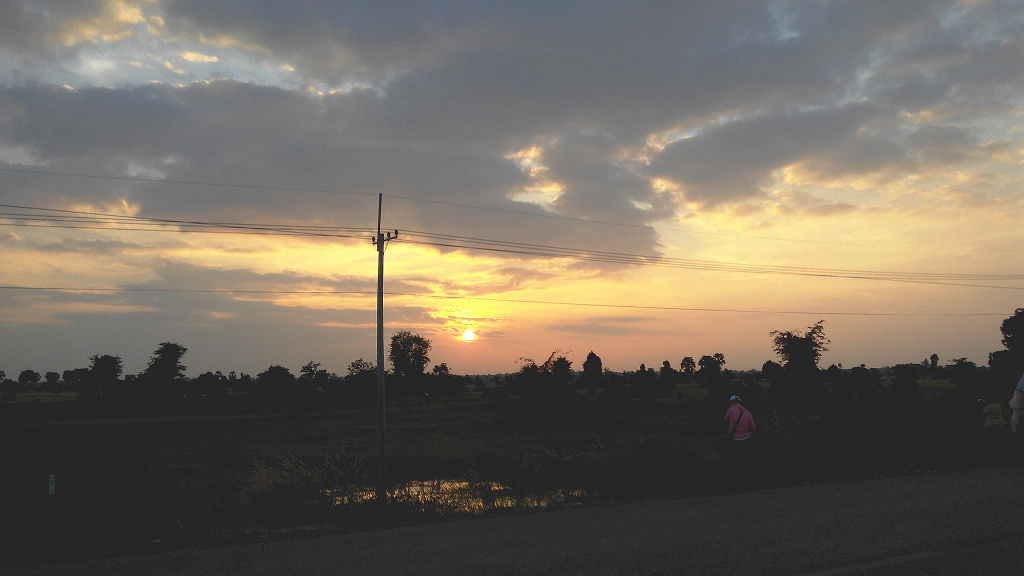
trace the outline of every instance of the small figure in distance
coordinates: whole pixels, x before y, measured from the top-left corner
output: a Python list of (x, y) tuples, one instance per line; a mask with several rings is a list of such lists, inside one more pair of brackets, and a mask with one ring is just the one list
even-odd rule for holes
[(1024, 419), (1024, 376), (1023, 374), (1015, 389), (1009, 404), (1013, 412), (1011, 417), (1010, 426), (1011, 432), (1024, 432), (1020, 427), (1022, 419)]
[(730, 406), (723, 419), (728, 429), (727, 435), (723, 438), (726, 455), (726, 466), (724, 470), (726, 476), (723, 480), (723, 486), (733, 489), (743, 489), (751, 486), (754, 480), (753, 451), (754, 447), (752, 437), (756, 427), (751, 413), (743, 407), (739, 396), (733, 395), (730, 399)]
[(744, 448), (739, 448), (740, 443), (748, 443), (757, 427), (750, 412), (742, 406), (742, 402), (739, 396), (733, 395), (730, 399), (730, 406), (725, 415), (724, 418), (730, 432), (729, 436), (736, 447), (742, 450)]

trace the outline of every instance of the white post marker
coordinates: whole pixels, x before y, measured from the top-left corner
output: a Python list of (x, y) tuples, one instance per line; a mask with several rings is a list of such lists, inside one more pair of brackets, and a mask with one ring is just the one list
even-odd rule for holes
[(48, 492), (49, 496), (53, 496), (55, 493), (55, 474), (50, 474), (49, 477), (49, 481)]

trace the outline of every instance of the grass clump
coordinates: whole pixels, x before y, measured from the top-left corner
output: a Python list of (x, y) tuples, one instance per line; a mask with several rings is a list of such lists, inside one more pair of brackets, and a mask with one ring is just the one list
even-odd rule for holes
[(240, 499), (248, 510), (252, 522), (259, 524), (280, 524), (313, 520), (326, 520), (341, 505), (358, 504), (368, 499), (368, 475), (363, 472), (364, 461), (360, 458), (352, 457), (340, 452), (317, 458), (302, 458), (290, 452), (270, 460), (258, 460), (253, 469), (241, 482)]

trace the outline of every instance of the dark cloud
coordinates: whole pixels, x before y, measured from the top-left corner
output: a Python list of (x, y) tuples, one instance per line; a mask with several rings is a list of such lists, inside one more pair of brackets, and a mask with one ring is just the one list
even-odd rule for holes
[(491, 293), (501, 293), (515, 290), (531, 283), (540, 283), (552, 280), (555, 276), (554, 274), (540, 271), (523, 268), (506, 267), (494, 271), (490, 276), (497, 279), (503, 279), (504, 281), (477, 287), (473, 287), (474, 295), (483, 295)]
[[(488, 282), (467, 284), (459, 281), (429, 277), (405, 277), (402, 282), (407, 286), (417, 286), (420, 293), (429, 293), (431, 288), (435, 288), (444, 296), (466, 296), (470, 297), (499, 295), (529, 286), (538, 286), (557, 278), (557, 274), (524, 268), (506, 267), (500, 267), (492, 270), (488, 270), (486, 276)], [(388, 285), (388, 292), (402, 292)]]
[[(322, 361), (328, 369), (342, 373), (347, 363), (358, 357), (373, 358), (375, 318), (373, 293), (376, 287), (371, 279), (339, 277), (334, 278), (287, 273), (264, 274), (242, 269), (223, 270), (167, 261), (154, 267), (154, 279), (126, 286), (124, 292), (1, 291), (0, 296), (4, 309), (41, 308), (52, 317), (46, 322), (33, 322), (33, 340), (66, 343), (58, 358), (51, 358), (53, 349), (33, 348), (28, 338), (5, 338), (4, 356), (29, 366), (61, 370), (85, 366), (93, 353), (122, 355), (128, 373), (139, 372), (161, 341), (176, 341), (190, 348), (184, 362), (192, 375), (208, 370), (257, 372), (276, 362), (296, 370), (310, 360)], [(316, 306), (306, 304), (301, 295), (243, 292), (247, 290), (294, 290), (302, 288), (366, 292), (365, 306), (331, 305), (328, 296), (316, 296)], [(425, 306), (387, 304), (388, 325), (439, 325), (444, 321), (433, 318)], [(389, 281), (389, 290), (417, 293), (419, 288), (396, 281)], [(343, 302), (351, 301), (352, 296), (342, 296)], [(168, 292), (164, 289), (179, 289), (183, 292)]]
[[(38, 81), (0, 86), (0, 145), (29, 149), (50, 170), (340, 192), (344, 194), (76, 179), (40, 182), (3, 174), (6, 185), (48, 202), (129, 200), (141, 206), (142, 215), (364, 226), (375, 222), (375, 194), (386, 193), (385, 227), (645, 254), (657, 249), (658, 237), (649, 225), (679, 213), (678, 197), (653, 190), (651, 176), (677, 182), (688, 201), (705, 206), (756, 198), (778, 169), (795, 164), (815, 177), (894, 173), (912, 168), (912, 158), (929, 164), (971, 157), (963, 144), (924, 145), (898, 131), (902, 115), (938, 107), (1008, 109), (1023, 75), (1021, 15), (998, 1), (966, 7), (956, 2), (719, 2), (712, 5), (518, 2), (307, 2), (170, 0), (142, 6), (146, 15), (164, 15), (168, 40), (231, 38), (269, 50), (252, 54), (295, 64), (299, 76), (345, 86), (347, 91), (321, 94), (234, 80), (67, 89)], [(76, 5), (0, 3), (0, 8), (31, 30), (58, 31), (104, 14), (105, 2)], [(538, 148), (545, 178), (562, 187), (560, 196), (546, 207), (513, 200), (537, 181), (507, 156), (530, 146)], [(673, 142), (643, 164), (649, 136), (690, 128), (694, 136)], [(597, 226), (580, 221), (616, 221), (628, 227)], [(31, 40), (11, 36), (8, 51)]]
[(44, 14), (37, 10), (32, 10), (28, 3), (15, 1), (0, 2), (0, 20), (5, 23), (4, 34), (0, 35), (0, 47), (20, 55), (27, 55), (35, 51), (42, 49), (50, 50), (47, 40), (49, 35), (49, 24)]
[(808, 154), (798, 164), (801, 171), (815, 179), (828, 181), (846, 176), (876, 175), (893, 173), (913, 168), (914, 164), (905, 145), (892, 137), (867, 133), (863, 131), (859, 131), (848, 140), (836, 146)]
[(760, 116), (728, 122), (720, 126), (714, 126), (694, 136), (670, 144), (653, 159), (648, 170), (652, 175), (669, 179), (682, 185), (689, 200), (705, 204), (733, 201), (759, 196), (773, 171), (825, 150), (841, 146), (854, 137), (864, 124), (888, 112), (873, 107), (860, 105), (808, 112)]
[[(145, 21), (117, 21), (111, 1), (0, 0), (0, 158), (32, 158), (33, 168), (55, 172), (163, 179), (164, 183), (0, 172), (0, 201), (48, 208), (137, 205), (141, 216), (206, 220), (372, 227), (376, 224), (377, 194), (385, 193), (383, 227), (502, 241), (656, 255), (661, 240), (652, 226), (688, 210), (757, 211), (767, 187), (787, 166), (810, 184), (861, 176), (879, 182), (1013, 155), (1018, 137), (1004, 132), (1024, 88), (1024, 13), (1016, 2), (943, 0), (810, 2), (742, 0), (696, 3), (546, 1), (162, 0), (137, 4), (145, 18), (163, 17), (162, 36), (148, 34)], [(4, 354), (50, 370), (37, 341), (73, 342), (67, 352), (85, 364), (93, 353), (118, 353), (138, 372), (159, 342), (176, 339), (191, 348), (185, 363), (205, 369), (257, 371), (274, 362), (294, 368), (314, 359), (339, 372), (352, 358), (373, 356), (370, 306), (326, 309), (279, 305), (268, 295), (130, 292), (121, 294), (0, 295), (22, 313), (35, 303), (67, 311), (59, 326), (32, 326), (34, 339), (4, 327)], [(0, 245), (20, 253), (104, 256), (136, 271), (153, 268), (152, 279), (136, 288), (289, 290), (305, 285), (332, 290), (373, 291), (374, 282), (347, 274), (209, 268), (157, 259), (159, 245), (85, 238), (45, 242), (20, 231), (0, 234)], [(499, 253), (507, 258), (485, 283), (470, 285), (417, 276), (387, 283), (389, 291), (423, 293), (432, 288), (490, 295), (552, 279), (553, 272), (529, 271), (528, 254)], [(779, 197), (782, 216), (803, 218), (850, 213), (862, 207), (797, 189)], [(638, 319), (598, 318), (552, 329), (592, 334), (647, 333)], [(401, 324), (439, 326), (424, 302), (414, 300), (387, 313)], [(534, 186), (548, 183), (560, 191), (544, 205), (523, 200)], [(590, 262), (560, 278), (612, 273), (617, 266)], [(221, 57), (215, 65), (185, 63), (182, 50)], [(536, 173), (512, 157), (522, 150), (535, 150)], [(201, 245), (191, 237), (169, 236), (166, 244)], [(676, 183), (683, 192), (663, 191), (655, 176)], [(969, 189), (962, 198), (981, 205), (985, 195)], [(185, 85), (149, 83), (169, 77)], [(168, 62), (183, 72), (152, 68)]]
[(964, 129), (952, 126), (924, 126), (908, 136), (906, 142), (926, 165), (947, 164), (962, 161), (968, 157), (976, 144), (976, 139)]
[[(795, 102), (810, 103), (843, 95), (858, 85), (858, 72), (869, 67), (880, 49), (906, 58), (887, 64), (889, 68), (909, 67), (942, 49), (994, 50), (1006, 54), (1008, 64), (1015, 48), (992, 48), (1021, 33), (1004, 23), (993, 30), (991, 20), (1007, 15), (1019, 20), (1009, 7), (990, 2), (958, 19), (951, 17), (962, 10), (954, 1), (905, 2), (770, 3), (737, 1), (708, 4), (633, 4), (578, 2), (496, 2), (484, 4), (456, 2), (303, 2), (300, 7), (273, 2), (204, 2), (180, 0), (164, 3), (171, 24), (209, 35), (228, 34), (268, 47), (282, 57), (300, 57), (306, 74), (338, 81), (362, 76), (384, 88), (391, 111), (399, 111), (406, 136), (449, 134), (452, 141), (476, 140), (488, 134), (531, 136), (539, 132), (562, 132), (567, 128), (604, 126), (624, 135), (643, 138), (651, 129), (723, 109), (752, 106), (769, 107)], [(979, 47), (976, 31), (982, 28), (993, 38)]]
[[(371, 277), (324, 274), (317, 275), (286, 271), (267, 273), (240, 268), (232, 269), (205, 267), (178, 261), (161, 259), (152, 265), (152, 271), (156, 278), (146, 282), (125, 287), (135, 289), (162, 288), (190, 290), (223, 290), (229, 292), (233, 288), (241, 291), (267, 291), (262, 297), (272, 300), (274, 291), (309, 290), (365, 293), (372, 296), (376, 293), (376, 279)], [(388, 289), (408, 293), (422, 293), (416, 285), (398, 280), (389, 281)]]
[[(662, 170), (691, 187), (690, 196), (704, 203), (751, 195), (769, 170), (798, 159), (802, 151), (837, 145), (855, 128), (835, 101), (859, 93), (876, 98), (879, 108), (920, 110), (942, 101), (967, 85), (975, 92), (1019, 81), (1021, 33), (999, 18), (1005, 8), (991, 2), (966, 13), (953, 2), (886, 3), (723, 2), (713, 5), (640, 5), (528, 2), (306, 2), (302, 3), (170, 0), (145, 9), (166, 15), (169, 38), (184, 31), (210, 38), (227, 35), (267, 47), (280, 58), (302, 58), (301, 72), (337, 82), (365, 80), (376, 87), (318, 99), (288, 90), (222, 81), (173, 89), (165, 86), (80, 90), (72, 97), (38, 85), (4, 93), (5, 115), (15, 120), (11, 141), (39, 149), (47, 159), (113, 165), (129, 157), (152, 169), (205, 180), (221, 175), (307, 187), (331, 186), (373, 193), (382, 189), (414, 197), (483, 200), (488, 207), (511, 207), (505, 199), (524, 180), (502, 156), (520, 147), (557, 141), (546, 156), (581, 158), (596, 133), (625, 148), (641, 146), (649, 134), (719, 113), (741, 110), (768, 112), (745, 122), (752, 136), (741, 151), (727, 141), (739, 126), (708, 130), (695, 142), (673, 144), (657, 161)], [(613, 213), (642, 223), (671, 212), (674, 206), (664, 202), (647, 215), (628, 201), (656, 204), (646, 182), (621, 164), (588, 158), (586, 168), (561, 166), (569, 188), (555, 208), (561, 213), (597, 218)], [(56, 6), (35, 12), (18, 3), (1, 4), (13, 13), (43, 14), (52, 27), (101, 14), (102, 1), (71, 10)], [(793, 107), (831, 110), (813, 115), (788, 112), (789, 122), (757, 127)], [(835, 123), (839, 134), (826, 142), (809, 123)], [(717, 149), (700, 157), (684, 148), (704, 142)], [(172, 166), (159, 165), (177, 155), (185, 160)], [(752, 165), (737, 172), (734, 166), (748, 159)], [(779, 139), (768, 139), (767, 129), (778, 129)]]
[[(173, 341), (187, 346), (189, 351), (184, 360), (191, 376), (209, 370), (257, 372), (272, 364), (283, 364), (294, 371), (310, 360), (322, 361), (327, 369), (342, 373), (346, 364), (358, 357), (373, 357), (374, 311), (370, 310), (327, 310), (280, 306), (257, 300), (238, 300), (224, 294), (162, 294), (158, 297), (145, 294), (65, 294), (48, 298), (35, 292), (27, 304), (59, 307), (63, 311), (58, 323), (33, 323), (33, 338), (5, 338), (4, 360), (16, 360), (17, 364), (58, 371), (86, 366), (93, 354), (111, 354), (123, 356), (127, 373), (139, 373), (160, 342)], [(81, 303), (89, 304), (88, 313), (75, 314)], [(59, 346), (41, 347), (39, 341), (55, 343)], [(5, 306), (14, 304), (5, 296)]]
[(799, 215), (817, 217), (829, 217), (841, 215), (856, 211), (857, 207), (849, 203), (829, 201), (805, 192), (795, 191), (776, 192), (775, 196), (781, 203), (775, 208), (781, 213), (787, 215)]
[[(526, 217), (522, 213), (547, 214), (539, 207), (507, 199), (530, 181), (514, 163), (495, 151), (453, 150), (413, 145), (378, 129), (367, 119), (378, 112), (379, 97), (362, 93), (319, 97), (232, 81), (219, 81), (178, 88), (156, 85), (120, 90), (96, 88), (75, 91), (43, 85), (2, 89), (6, 122), (0, 134), (9, 144), (31, 147), (50, 168), (65, 172), (126, 174), (134, 170), (175, 181), (191, 181), (334, 191), (344, 194), (320, 194), (297, 191), (206, 187), (138, 182), (73, 179), (56, 183), (72, 197), (110, 202), (124, 196), (141, 205), (143, 216), (231, 220), (247, 213), (246, 221), (299, 222), (366, 226), (375, 221), (375, 193), (382, 192), (396, 199), (388, 201), (386, 227), (461, 233), (467, 236), (496, 236), (513, 241), (534, 241), (547, 235), (553, 244), (571, 238), (574, 246), (642, 245), (629, 240), (635, 232), (615, 238), (577, 222)], [(651, 199), (648, 185), (634, 176), (605, 162), (600, 170), (617, 170), (631, 187), (621, 198)], [(569, 215), (600, 218), (614, 215), (601, 202), (581, 203)], [(22, 185), (52, 199), (52, 183), (13, 175)], [(622, 190), (599, 182), (599, 174), (587, 178), (601, 188), (588, 191), (611, 200)], [(493, 211), (453, 208), (450, 203), (463, 203)], [(443, 199), (448, 205), (430, 204)]]
[(563, 189), (554, 206), (559, 213), (594, 220), (614, 221), (626, 224), (644, 224), (663, 220), (673, 215), (677, 207), (668, 198), (655, 193), (649, 180), (636, 172), (635, 168), (617, 158), (621, 153), (622, 146), (610, 135), (574, 134), (561, 138), (547, 149), (540, 160), (546, 167), (544, 177), (558, 183)]
[(61, 49), (62, 33), (76, 22), (93, 19), (101, 15), (108, 2), (104, 0), (84, 0), (72, 2), (66, 2), (58, 0), (1, 0), (0, 5), (0, 22), (4, 23), (3, 33), (0, 37), (0, 48), (27, 57), (51, 56)]
[(115, 256), (130, 252), (147, 249), (143, 244), (118, 240), (100, 238), (96, 239), (64, 238), (57, 242), (43, 243), (39, 244), (32, 242), (20, 242), (16, 244), (12, 242), (12, 246), (22, 250), (59, 254), (81, 254), (105, 256)]
[(549, 327), (552, 331), (584, 335), (615, 336), (625, 336), (649, 334), (652, 317), (601, 317), (599, 318), (592, 318), (582, 322), (556, 324)]
[(296, 63), (311, 68), (313, 75), (335, 79), (351, 76), (382, 78), (392, 71), (412, 66), (425, 59), (436, 58), (451, 50), (450, 46), (463, 47), (466, 41), (478, 34), (474, 22), (474, 13), (487, 9), (450, 2), (371, 1), (367, 2), (345, 1), (340, 2), (314, 1), (287, 3), (272, 0), (207, 2), (188, 0), (172, 0), (164, 3), (169, 25), (176, 30), (209, 36), (232, 35), (269, 48), (282, 57), (295, 59)]

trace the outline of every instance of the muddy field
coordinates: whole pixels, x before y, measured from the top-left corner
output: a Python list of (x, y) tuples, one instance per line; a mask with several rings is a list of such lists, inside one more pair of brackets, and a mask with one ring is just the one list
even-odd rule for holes
[[(870, 427), (837, 417), (782, 418), (763, 435), (750, 481), (738, 487), (715, 445), (720, 415), (699, 402), (593, 404), (569, 423), (538, 426), (520, 419), (508, 403), (467, 402), (394, 402), (388, 410), (388, 477), (394, 491), (392, 505), (383, 511), (367, 498), (376, 474), (377, 427), (375, 406), (284, 406), (260, 413), (129, 418), (70, 418), (72, 407), (7, 406), (0, 436), (4, 465), (0, 489), (7, 502), (2, 516), (5, 564), (118, 555), (315, 532), (360, 530), (388, 525), (431, 522), (479, 514), (505, 514), (576, 501), (638, 499), (820, 481), (861, 476), (911, 473), (921, 470), (1002, 465), (1022, 461), (1007, 457), (1013, 437), (949, 430), (902, 418), (879, 419)], [(457, 486), (459, 495), (428, 489), (423, 486)]]

